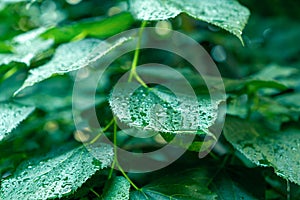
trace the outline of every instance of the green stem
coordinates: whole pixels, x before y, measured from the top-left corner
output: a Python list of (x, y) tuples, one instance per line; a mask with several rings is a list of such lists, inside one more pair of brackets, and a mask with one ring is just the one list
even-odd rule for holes
[(108, 130), (109, 127), (110, 129), (110, 126), (114, 123), (114, 119), (112, 119), (100, 132), (89, 144), (93, 144), (94, 143), (100, 138), (103, 133), (104, 132)]
[(114, 120), (114, 133), (113, 137), (114, 147), (114, 151), (116, 160), (117, 162), (117, 125), (115, 117)]
[(290, 183), (288, 179), (287, 181), (287, 200), (290, 200), (291, 199), (291, 195), (290, 192), (291, 194), (290, 187)]
[(90, 188), (90, 191), (94, 193), (99, 199), (100, 197), (100, 195), (92, 188)]
[(115, 117), (114, 120), (114, 132), (113, 136), (114, 148), (114, 159), (108, 179), (110, 179), (112, 175), (112, 172), (114, 168), (114, 166), (117, 166), (120, 171), (123, 175), (133, 187), (137, 190), (141, 191), (141, 189), (137, 187), (124, 171), (123, 169), (118, 162), (117, 155), (117, 125)]
[(147, 23), (147, 21), (143, 21), (141, 27), (139, 31), (138, 40), (134, 55), (133, 61), (131, 67), (130, 74), (128, 80), (128, 82), (131, 82), (134, 77), (143, 87), (148, 88), (148, 86), (146, 84), (140, 77), (137, 73), (136, 70), (138, 62), (140, 51), (141, 44), (143, 31)]
[(118, 162), (116, 162), (118, 168), (123, 175), (128, 181), (136, 190), (141, 191), (141, 189), (135, 185), (132, 181), (124, 171), (122, 167), (120, 166)]
[(117, 162), (117, 124), (115, 118), (113, 118), (114, 128), (113, 140), (114, 144), (114, 157), (110, 172), (108, 178), (109, 179), (111, 179), (113, 172), (115, 166)]
[(219, 157), (212, 152), (209, 152), (209, 154), (212, 158), (216, 160), (220, 160)]
[(110, 170), (108, 177), (108, 179), (109, 181), (112, 177), (112, 173), (113, 175), (114, 168), (116, 164), (116, 160), (114, 155), (114, 159)]

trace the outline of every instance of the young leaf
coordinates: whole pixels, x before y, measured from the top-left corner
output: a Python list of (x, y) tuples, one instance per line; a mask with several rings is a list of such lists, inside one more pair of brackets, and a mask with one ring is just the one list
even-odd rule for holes
[[(58, 47), (51, 61), (37, 68), (35, 68), (29, 71), (29, 75), (22, 86), (15, 92), (15, 95), (27, 87), (31, 86), (48, 78), (55, 74), (62, 74), (77, 70), (87, 66), (93, 62), (98, 59), (105, 55), (128, 40), (130, 38), (122, 38), (113, 44), (108, 44), (99, 40), (95, 39), (85, 39), (80, 41), (63, 44)], [(98, 47), (99, 49), (97, 52), (92, 52)], [(99, 45), (102, 45), (100, 49), (99, 46)]]
[(278, 175), (300, 185), (300, 156), (298, 152), (300, 152), (300, 145), (299, 147), (300, 140), (299, 129), (292, 127), (280, 132), (276, 132), (265, 127), (260, 124), (248, 122), (239, 118), (231, 117), (227, 117), (224, 129), (224, 134), (226, 138), (235, 148), (246, 156), (246, 157), (257, 165), (266, 167), (268, 166), (273, 167)]
[(43, 28), (39, 28), (20, 35), (15, 37), (10, 43), (11, 43), (12, 53), (5, 53), (0, 54), (0, 66), (2, 65), (6, 65), (12, 62), (17, 62), (24, 63), (28, 66), (30, 65), (30, 61), (37, 55), (48, 49), (52, 46), (53, 42), (53, 40), (52, 39), (46, 40), (44, 40), (38, 37), (41, 33), (45, 31), (45, 29)]
[(110, 180), (109, 181), (104, 189), (104, 193), (102, 197), (103, 200), (117, 200), (115, 199), (122, 200), (129, 200), (129, 196), (130, 184), (123, 176), (118, 176), (116, 177), (115, 177)]
[(34, 110), (34, 107), (29, 107), (11, 103), (0, 103), (0, 111), (1, 109), (0, 116), (0, 142), (4, 139), (8, 137), (10, 132), (15, 128), (17, 127), (19, 123), (26, 119), (29, 114)]
[(20, 165), (12, 177), (2, 180), (0, 192), (0, 199), (39, 199), (60, 198), (70, 194), (77, 190), (83, 183), (99, 170), (110, 166), (113, 159), (113, 148), (105, 144), (101, 144), (100, 146), (89, 147), (96, 155), (97, 159), (83, 146), (67, 151), (61, 152), (57, 150), (50, 153), (44, 157), (38, 158), (34, 158)]
[(245, 7), (241, 5), (235, 0), (191, 0), (187, 1), (175, 0), (146, 0), (148, 1), (140, 0), (130, 0), (130, 10), (134, 16), (136, 18), (140, 20), (164, 20), (175, 17), (183, 12), (195, 18), (209, 23), (219, 27), (228, 31), (238, 37), (242, 41), (241, 35), (244, 28), (246, 24), (250, 14), (249, 10)]
[(152, 131), (164, 133), (173, 133), (184, 134), (206, 133), (210, 133), (208, 128), (213, 125), (217, 117), (218, 109), (218, 102), (213, 103), (206, 97), (200, 98), (196, 104), (189, 96), (182, 96), (178, 98), (174, 95), (157, 88), (153, 88), (149, 89), (145, 88), (141, 88), (132, 93), (127, 86), (124, 87), (120, 86), (112, 95), (109, 99), (110, 106), (114, 114), (118, 117), (120, 121), (132, 127), (148, 131)]
[(216, 199), (216, 195), (208, 189), (208, 185), (210, 181), (211, 175), (206, 168), (199, 168), (197, 169), (193, 169), (184, 171), (177, 174), (168, 175), (147, 185), (140, 190), (142, 191), (134, 191), (130, 193), (130, 199), (135, 200), (165, 200), (169, 199), (176, 200), (183, 200)]
[(82, 21), (77, 22), (72, 24), (60, 27), (54, 27), (44, 32), (40, 37), (47, 39), (54, 39), (56, 43), (61, 43), (68, 42), (77, 37), (81, 36), (84, 38), (88, 36), (91, 37), (103, 38), (111, 36), (128, 29), (132, 24), (134, 22), (133, 18), (130, 13), (123, 13), (101, 20), (98, 19), (90, 19)]

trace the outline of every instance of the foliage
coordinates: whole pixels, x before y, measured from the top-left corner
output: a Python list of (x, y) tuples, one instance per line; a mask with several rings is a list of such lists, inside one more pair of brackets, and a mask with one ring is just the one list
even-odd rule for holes
[[(300, 112), (300, 63), (299, 59), (300, 47), (296, 44), (299, 34), (299, 13), (291, 9), (300, 5), (291, 0), (283, 4), (279, 2), (240, 0), (199, 1), (159, 0), (98, 1), (54, 0), (37, 1), (15, 0), (2, 0), (0, 6), (0, 199), (190, 199), (300, 199), (300, 134), (299, 120)], [(223, 102), (219, 100), (211, 101), (205, 81), (210, 81), (217, 88), (219, 83), (214, 76), (203, 79), (184, 59), (176, 58), (169, 52), (150, 49), (138, 50), (144, 27), (169, 28), (185, 34), (197, 41), (211, 55), (221, 74), (226, 91), (226, 119), (222, 134), (219, 138), (214, 132)], [(126, 173), (121, 164), (123, 159), (116, 146), (134, 153), (146, 153), (157, 150), (173, 140), (177, 136), (194, 136), (193, 142), (189, 147), (181, 140), (171, 143), (177, 148), (186, 148), (186, 152), (177, 160), (165, 168), (153, 172), (135, 173)], [(178, 77), (172, 76), (158, 65), (140, 74), (137, 64), (157, 62), (170, 66), (185, 77), (196, 94), (195, 98), (185, 94), (173, 94), (168, 88), (144, 82), (142, 77), (149, 76), (172, 83), (179, 83)], [(127, 53), (115, 59), (102, 74), (101, 80), (90, 80), (88, 72), (107, 63), (107, 56), (123, 49), (132, 41), (138, 41), (135, 51)], [(80, 109), (74, 111), (73, 86), (79, 82), (82, 92)], [(124, 31), (141, 27), (140, 35), (129, 35), (114, 41), (106, 39)], [(72, 112), (88, 119), (85, 123), (75, 127)], [(129, 71), (128, 83), (114, 88), (120, 77)], [(97, 119), (104, 128), (100, 129), (88, 115), (95, 109)], [(93, 105), (88, 98), (93, 89), (89, 81), (97, 83)], [(213, 149), (205, 158), (199, 159), (199, 151), (209, 151)], [(106, 136), (114, 145), (104, 143), (101, 136)], [(76, 74), (80, 69), (82, 73), (80, 81), (76, 80)], [(155, 159), (164, 161), (164, 155), (156, 155)], [(168, 31), (160, 35), (167, 38)], [(142, 138), (134, 137), (142, 133)]]

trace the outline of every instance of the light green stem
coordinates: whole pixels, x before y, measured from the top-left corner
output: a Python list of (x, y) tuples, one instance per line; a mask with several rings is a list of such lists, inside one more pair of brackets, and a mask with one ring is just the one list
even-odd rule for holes
[(143, 31), (145, 27), (147, 22), (145, 21), (143, 21), (141, 27), (139, 31), (138, 40), (134, 55), (133, 61), (131, 67), (130, 74), (128, 80), (128, 82), (131, 82), (134, 77), (143, 87), (148, 88), (148, 86), (146, 84), (140, 77), (137, 73), (136, 70), (138, 62), (140, 51), (141, 44)]
[(110, 179), (112, 175), (112, 172), (114, 168), (114, 166), (117, 166), (120, 171), (127, 180), (135, 189), (140, 191), (141, 189), (137, 187), (124, 171), (123, 169), (118, 162), (117, 155), (117, 125), (115, 117), (114, 119), (114, 132), (113, 136), (114, 148), (114, 159), (108, 179)]
[(100, 197), (100, 195), (92, 188), (90, 188), (90, 191), (94, 193), (99, 199)]
[(112, 119), (100, 132), (89, 144), (92, 144), (96, 142), (101, 136), (105, 131), (107, 131), (110, 126), (114, 123), (114, 119)]

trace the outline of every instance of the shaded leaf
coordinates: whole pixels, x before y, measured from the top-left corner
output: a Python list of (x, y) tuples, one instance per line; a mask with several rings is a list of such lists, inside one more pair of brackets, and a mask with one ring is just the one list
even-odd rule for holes
[[(108, 167), (112, 163), (113, 157), (113, 148), (105, 144), (101, 144), (100, 146), (87, 147), (93, 152), (93, 155), (83, 146), (67, 151), (58, 150), (51, 152), (44, 157), (38, 158), (34, 158), (20, 165), (12, 177), (2, 180), (1, 184), (0, 195), (1, 199), (45, 199), (61, 197), (72, 193), (78, 189), (83, 183), (99, 170)], [(97, 158), (93, 157), (94, 153)]]
[[(58, 77), (54, 77), (37, 85), (30, 90), (25, 96), (21, 96), (17, 98), (15, 98), (15, 102), (22, 104), (29, 105), (33, 105), (38, 108), (47, 112), (59, 111), (60, 110), (68, 109), (72, 107), (72, 94), (73, 82), (69, 76), (60, 76)], [(92, 105), (88, 103), (88, 95), (81, 95), (80, 100), (84, 103), (81, 108), (82, 109), (88, 108), (99, 104), (106, 101), (106, 97), (102, 94), (95, 94), (95, 104)], [(84, 90), (81, 92), (89, 92)], [(44, 100), (47, 99), (47, 101)]]
[(111, 36), (128, 29), (132, 24), (134, 22), (133, 18), (130, 13), (123, 13), (116, 15), (109, 18), (101, 19), (90, 19), (84, 20), (64, 26), (60, 27), (54, 27), (44, 32), (40, 37), (47, 39), (54, 39), (56, 43), (61, 43), (68, 42), (77, 37), (84, 38), (88, 36), (91, 37), (103, 38)]
[(213, 125), (217, 117), (218, 111), (218, 106), (219, 102), (211, 102), (208, 97), (203, 96), (199, 98), (182, 95), (177, 97), (171, 93), (158, 88), (150, 88), (152, 89), (140, 88), (132, 93), (128, 85), (116, 88), (109, 99), (110, 106), (114, 114), (118, 117), (120, 121), (132, 127), (138, 128), (147, 131), (152, 131), (164, 133), (193, 134), (210, 133), (208, 128)]
[(285, 66), (281, 66), (273, 64), (265, 67), (264, 69), (257, 73), (253, 75), (253, 78), (267, 81), (275, 81), (284, 85), (287, 87), (291, 88), (295, 88), (299, 87), (300, 84), (299, 79), (300, 72), (298, 69), (290, 67)]
[(52, 46), (53, 42), (53, 40), (52, 39), (46, 40), (39, 38), (40, 34), (46, 30), (44, 28), (40, 28), (25, 33), (17, 36), (10, 42), (11, 44), (11, 51), (14, 53), (1, 53), (0, 56), (0, 65), (6, 65), (12, 62), (17, 62), (24, 63), (28, 66), (30, 65), (30, 61), (37, 55), (48, 49)]
[(287, 77), (297, 72), (298, 72), (298, 70), (294, 68), (286, 67), (282, 67), (274, 64), (272, 65), (266, 66), (264, 69), (252, 76), (259, 79), (268, 80), (274, 80)]
[(17, 127), (19, 123), (26, 119), (29, 114), (34, 110), (34, 107), (29, 107), (11, 103), (0, 103), (0, 141), (1, 141), (9, 136), (9, 134), (13, 129)]
[(105, 186), (104, 193), (102, 197), (103, 200), (117, 200), (115, 199), (122, 200), (129, 200), (129, 196), (130, 184), (125, 178), (121, 176), (117, 176), (108, 181), (107, 185)]
[[(107, 53), (111, 51), (115, 48), (121, 45), (129, 39), (127, 38), (122, 38), (114, 44), (108, 44), (99, 40), (95, 39), (87, 39), (75, 42), (60, 45), (57, 49), (51, 61), (37, 68), (33, 69), (29, 71), (29, 75), (22, 86), (15, 92), (15, 95), (25, 88), (31, 86), (48, 78), (55, 74), (62, 74), (77, 70), (87, 66), (96, 60), (107, 54)], [(97, 52), (93, 51), (97, 48)]]
[(300, 139), (299, 130), (294, 126), (280, 132), (273, 131), (257, 123), (247, 121), (233, 117), (227, 117), (224, 129), (224, 134), (226, 138), (235, 148), (246, 156), (250, 160), (258, 166), (271, 167), (275, 169), (276, 174), (300, 185), (300, 154), (297, 152), (300, 152)]
[(268, 183), (271, 187), (270, 189), (266, 190), (266, 199), (276, 199), (274, 198), (281, 199), (286, 199), (286, 198), (289, 194), (290, 198), (291, 199), (300, 199), (300, 186), (296, 184), (292, 183), (289, 182), (290, 188), (290, 190), (287, 190), (287, 180), (283, 179), (280, 177), (279, 177), (274, 173), (270, 170), (265, 170), (264, 172), (264, 176), (266, 183)]
[(297, 93), (293, 93), (289, 94), (281, 95), (276, 98), (276, 101), (283, 105), (294, 108), (298, 108), (299, 110), (300, 106), (300, 100), (299, 102), (300, 97), (300, 93), (299, 92)]
[(230, 179), (224, 174), (221, 178), (220, 176), (217, 180), (216, 179), (217, 183), (213, 184), (214, 191), (217, 195), (218, 193), (218, 198), (224, 200), (238, 200), (242, 199), (247, 200), (253, 200), (258, 198), (254, 198), (251, 194), (249, 194), (241, 188), (234, 182)]
[[(213, 192), (214, 192), (218, 195), (218, 199), (223, 200), (241, 200), (239, 199), (248, 200), (260, 199), (262, 198), (258, 198), (249, 192), (249, 191), (262, 190), (258, 192), (261, 194), (259, 196), (263, 198), (264, 196), (263, 178), (259, 179), (256, 178), (258, 178), (254, 172), (249, 173), (249, 168), (248, 171), (239, 169), (234, 169), (238, 172), (242, 173), (246, 173), (239, 177), (240, 179), (238, 183), (237, 179), (238, 175), (236, 174), (233, 175), (226, 171), (228, 170), (223, 170), (215, 177), (210, 186)], [(253, 188), (253, 184), (256, 184), (256, 188)], [(242, 185), (243, 184), (248, 186), (247, 188)]]
[(167, 1), (163, 0), (150, 0), (146, 1), (140, 0), (130, 0), (130, 10), (134, 16), (136, 18), (140, 20), (164, 20), (175, 17), (183, 12), (195, 18), (209, 23), (219, 27), (226, 30), (235, 35), (242, 41), (241, 35), (244, 28), (246, 24), (250, 14), (249, 10), (245, 7), (241, 5), (235, 0), (200, 0), (202, 1), (196, 0), (183, 1), (177, 0), (171, 0)]
[(152, 183), (141, 188), (141, 191), (134, 191), (130, 193), (130, 199), (135, 200), (141, 200), (145, 199), (150, 200), (167, 200), (171, 199), (178, 200), (187, 200), (212, 199), (216, 199), (216, 195), (208, 189), (208, 185), (212, 176), (208, 170), (204, 168), (193, 169), (184, 171), (180, 173), (165, 176), (158, 180), (152, 182)]
[(271, 125), (272, 129), (279, 130), (282, 123), (292, 121), (298, 121), (300, 114), (300, 107), (288, 107), (275, 100), (271, 98), (264, 97), (260, 97), (257, 99), (259, 103), (253, 105), (251, 109), (252, 109), (254, 113), (258, 113), (259, 115), (264, 117), (269, 125)]
[[(275, 89), (280, 91), (285, 90), (288, 88), (286, 84), (280, 81), (275, 78), (272, 79), (268, 78), (262, 78), (254, 76), (250, 76), (243, 79), (234, 79), (226, 78), (222, 77), (222, 83), (225, 87), (227, 92), (233, 92), (242, 93), (246, 92), (248, 93), (252, 92), (256, 92), (260, 89), (267, 88)], [(172, 83), (180, 81), (180, 77), (173, 76), (169, 76), (167, 70), (158, 66), (153, 66), (144, 69), (139, 73), (144, 75), (154, 77), (161, 81), (168, 82)], [(206, 91), (207, 89), (205, 80), (201, 76), (193, 71), (187, 68), (176, 68), (177, 72), (178, 71), (186, 77), (187, 77), (191, 85), (195, 88), (202, 91)], [(220, 79), (212, 76), (206, 76), (205, 79), (216, 85), (220, 84)], [(295, 69), (292, 70), (295, 72)], [(290, 70), (292, 69), (288, 69), (288, 71)]]
[(278, 82), (280, 81), (272, 80), (267, 80), (251, 78), (248, 78), (243, 80), (229, 79), (224, 79), (224, 82), (226, 89), (227, 92), (240, 92), (254, 93), (258, 91), (260, 89), (266, 88), (275, 89), (281, 91), (286, 90), (288, 87), (282, 83)]

